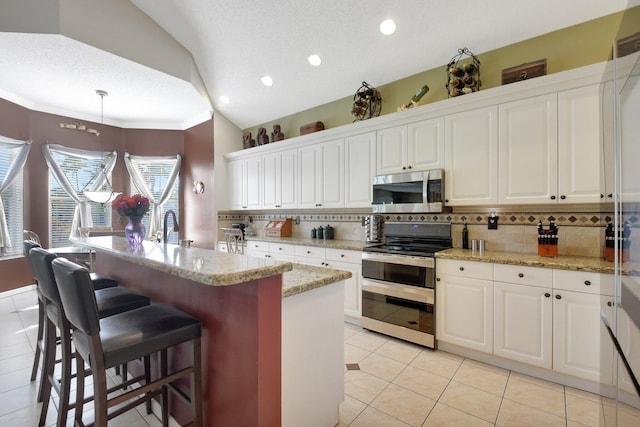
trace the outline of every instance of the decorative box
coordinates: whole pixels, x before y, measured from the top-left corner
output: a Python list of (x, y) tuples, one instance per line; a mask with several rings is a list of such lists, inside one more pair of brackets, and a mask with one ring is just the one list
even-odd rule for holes
[(514, 67), (508, 68), (502, 70), (502, 83), (503, 85), (515, 82), (529, 79), (546, 75), (547, 71), (547, 66), (546, 59), (539, 60), (522, 64)]
[(280, 220), (275, 220), (271, 221), (266, 225), (265, 230), (265, 236), (270, 237), (291, 237), (292, 229), (292, 219), (288, 219)]
[(311, 123), (303, 125), (300, 128), (300, 135), (303, 135), (323, 130), (325, 129), (323, 122), (319, 121), (317, 122)]

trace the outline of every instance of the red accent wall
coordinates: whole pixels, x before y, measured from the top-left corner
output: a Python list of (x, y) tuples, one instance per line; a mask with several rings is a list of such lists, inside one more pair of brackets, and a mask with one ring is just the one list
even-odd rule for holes
[[(125, 129), (78, 119), (34, 111), (0, 98), (0, 135), (21, 140), (32, 139), (32, 148), (25, 167), (25, 209), (24, 228), (38, 233), (45, 247), (49, 247), (48, 236), (49, 217), (48, 206), (48, 171), (42, 152), (43, 145), (48, 143), (89, 150), (115, 150), (119, 155), (113, 174), (113, 187), (130, 194), (129, 179), (123, 159), (124, 152), (139, 155), (174, 155), (178, 153), (183, 156), (181, 172), (181, 220), (193, 225), (180, 229), (180, 238), (194, 239), (194, 245), (213, 248), (212, 238), (205, 235), (212, 231), (207, 230), (199, 231), (202, 225), (214, 220), (213, 202), (204, 197), (194, 198), (184, 196), (192, 187), (192, 176), (202, 176), (200, 171), (207, 170), (206, 162), (210, 159), (211, 182), (206, 181), (205, 185), (210, 190), (208, 196), (212, 198), (213, 132), (213, 119), (185, 131), (144, 129)], [(11, 262), (0, 258), (0, 292), (33, 283), (23, 258)], [(101, 132), (99, 138), (92, 134), (61, 128), (59, 123), (82, 123)], [(122, 228), (115, 215), (113, 228)], [(188, 212), (197, 212), (195, 221), (189, 217)], [(198, 172), (192, 172), (191, 159), (195, 159), (195, 167)], [(188, 152), (190, 147), (196, 149), (195, 153)]]

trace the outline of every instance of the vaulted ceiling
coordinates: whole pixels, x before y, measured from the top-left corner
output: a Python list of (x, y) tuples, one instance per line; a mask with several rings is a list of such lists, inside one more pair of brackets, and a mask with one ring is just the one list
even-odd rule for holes
[[(96, 1), (58, 0), (58, 30), (44, 31), (0, 20), (0, 96), (34, 109), (97, 121), (100, 116), (100, 101), (94, 90), (101, 89), (110, 92), (104, 103), (104, 121), (125, 127), (149, 127), (183, 129), (209, 118), (213, 108), (243, 129), (352, 95), (363, 80), (378, 86), (445, 64), (463, 45), (478, 54), (638, 5), (640, 0), (583, 0), (579, 2), (548, 0), (517, 2), (510, 0), (484, 0), (449, 2), (438, 0), (370, 0), (363, 2), (339, 0), (274, 0), (270, 2), (254, 0), (114, 0), (113, 4), (122, 7), (101, 19), (89, 15), (83, 23), (80, 2), (88, 8), (97, 5)], [(194, 65), (178, 71), (170, 69), (178, 60), (163, 55), (167, 43), (149, 44), (143, 37), (150, 26), (147, 20), (169, 34), (187, 54), (178, 58)], [(379, 30), (379, 24), (390, 17), (398, 25), (394, 34), (385, 37)], [(137, 27), (130, 37), (113, 49), (118, 33), (130, 30)], [(323, 63), (315, 68), (306, 59), (312, 54), (320, 55)], [(129, 42), (143, 47), (131, 54), (121, 53)], [(11, 12), (13, 0), (0, 0), (0, 9)], [(269, 87), (261, 83), (261, 77), (269, 75), (274, 83)], [(127, 19), (141, 11), (145, 19)], [(228, 104), (220, 101), (221, 95), (228, 98)]]

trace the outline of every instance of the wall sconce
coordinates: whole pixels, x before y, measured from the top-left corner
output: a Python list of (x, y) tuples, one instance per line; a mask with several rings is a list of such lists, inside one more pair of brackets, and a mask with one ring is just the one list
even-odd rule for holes
[(204, 192), (204, 183), (200, 181), (194, 181), (193, 184), (193, 192), (196, 194), (203, 194)]

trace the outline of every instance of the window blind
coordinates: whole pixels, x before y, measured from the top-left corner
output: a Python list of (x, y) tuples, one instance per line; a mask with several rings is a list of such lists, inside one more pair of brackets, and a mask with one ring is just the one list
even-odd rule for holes
[[(5, 256), (16, 255), (21, 255), (23, 252), (22, 238), (23, 224), (23, 173), (21, 170), (12, 183), (2, 194), (7, 223), (12, 246), (6, 248)], [(18, 154), (16, 150), (0, 150), (0, 176), (5, 176), (15, 157)]]

